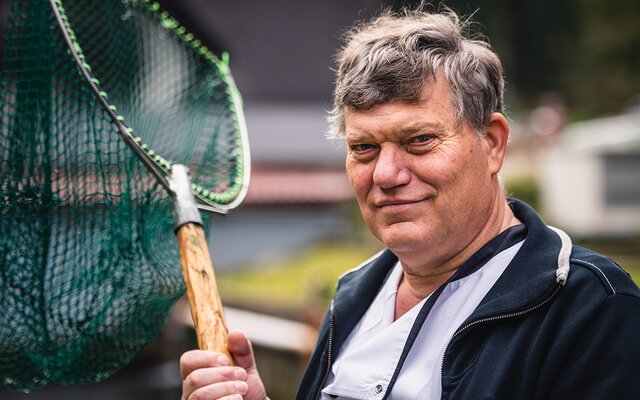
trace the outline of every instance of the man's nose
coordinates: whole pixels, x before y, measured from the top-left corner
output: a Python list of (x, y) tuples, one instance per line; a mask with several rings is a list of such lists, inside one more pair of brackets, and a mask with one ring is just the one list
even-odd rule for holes
[(393, 144), (385, 144), (380, 147), (380, 152), (377, 158), (373, 176), (373, 180), (374, 184), (384, 189), (387, 189), (407, 184), (410, 180), (411, 174), (407, 164), (406, 156), (400, 147)]

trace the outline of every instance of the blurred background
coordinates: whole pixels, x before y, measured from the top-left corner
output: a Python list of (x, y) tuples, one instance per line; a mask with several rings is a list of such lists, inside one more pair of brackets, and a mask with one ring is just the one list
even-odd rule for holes
[[(163, 0), (160, 4), (215, 52), (229, 51), (232, 71), (244, 99), (252, 153), (252, 180), (246, 202), (227, 217), (211, 216), (208, 235), (230, 327), (244, 329), (255, 344), (258, 364), (272, 400), (291, 399), (315, 340), (316, 330), (339, 275), (382, 248), (368, 233), (361, 220), (343, 170), (345, 148), (341, 143), (324, 139), (327, 112), (331, 107), (333, 57), (345, 29), (387, 7), (415, 7), (416, 1), (332, 0), (302, 2), (293, 0), (215, 2), (208, 0)], [(512, 0), (444, 1), (450, 8), (477, 21), (474, 30), (486, 36), (503, 61), (507, 80), (507, 113), (512, 123), (512, 137), (503, 173), (508, 193), (532, 204), (549, 223), (568, 231), (574, 240), (604, 253), (618, 261), (636, 279), (640, 279), (640, 64), (640, 2), (633, 0), (581, 0), (524, 2)], [(85, 399), (89, 393), (93, 399), (178, 399), (180, 395), (179, 356), (183, 351), (196, 347), (187, 302), (178, 301), (161, 336), (141, 352), (131, 365), (101, 383), (71, 387), (51, 385), (28, 394), (0, 391), (0, 399)], [(0, 20), (5, 27), (8, 0), (1, 0)], [(437, 11), (441, 2), (434, 2), (428, 8)]]

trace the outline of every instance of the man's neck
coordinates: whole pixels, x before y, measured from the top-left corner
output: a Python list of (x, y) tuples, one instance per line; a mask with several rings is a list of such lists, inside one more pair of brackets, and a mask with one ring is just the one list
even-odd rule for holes
[(502, 196), (495, 206), (485, 226), (471, 242), (454, 255), (431, 264), (410, 264), (400, 259), (404, 272), (398, 287), (395, 317), (397, 319), (433, 292), (450, 278), (468, 259), (488, 242), (502, 232), (510, 227), (521, 223), (515, 216)]

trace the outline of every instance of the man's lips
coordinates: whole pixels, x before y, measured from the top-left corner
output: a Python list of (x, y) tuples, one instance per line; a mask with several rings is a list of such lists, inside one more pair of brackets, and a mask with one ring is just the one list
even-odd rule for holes
[(408, 207), (415, 204), (419, 203), (425, 199), (419, 198), (421, 199), (394, 199), (374, 201), (374, 205), (378, 208), (383, 209), (399, 209)]

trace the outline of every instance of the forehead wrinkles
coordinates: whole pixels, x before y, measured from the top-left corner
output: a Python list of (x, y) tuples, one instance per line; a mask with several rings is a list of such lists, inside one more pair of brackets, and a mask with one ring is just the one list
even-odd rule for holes
[(397, 104), (397, 108), (388, 109), (389, 104), (380, 106), (380, 112), (376, 109), (363, 111), (351, 110), (346, 113), (347, 121), (347, 126), (345, 138), (350, 143), (361, 141), (371, 141), (400, 140), (417, 133), (443, 134), (447, 124), (436, 116), (430, 116), (425, 109), (425, 114), (420, 115), (420, 109), (417, 105)]

